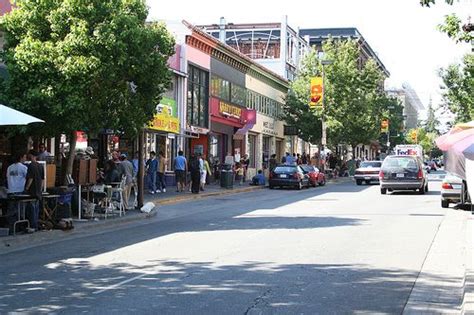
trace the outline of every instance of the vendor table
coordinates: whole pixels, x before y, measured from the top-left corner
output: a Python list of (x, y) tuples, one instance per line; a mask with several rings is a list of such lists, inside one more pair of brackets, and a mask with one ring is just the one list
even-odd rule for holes
[(15, 221), (13, 228), (13, 234), (16, 235), (16, 226), (17, 224), (26, 222), (28, 226), (29, 229), (30, 227), (30, 223), (28, 219), (26, 219), (26, 204), (37, 200), (36, 198), (32, 198), (30, 195), (26, 194), (14, 194), (8, 196), (8, 200), (17, 202), (17, 208), (18, 206), (17, 213), (18, 217), (17, 221)]

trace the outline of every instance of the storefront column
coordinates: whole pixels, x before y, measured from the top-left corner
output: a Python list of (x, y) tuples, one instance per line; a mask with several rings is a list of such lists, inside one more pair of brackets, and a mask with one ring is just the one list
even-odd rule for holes
[(258, 170), (262, 169), (263, 161), (262, 162), (263, 156), (263, 136), (261, 133), (257, 135), (256, 156), (256, 169)]
[(270, 156), (276, 153), (276, 137), (274, 136), (272, 136), (270, 142)]

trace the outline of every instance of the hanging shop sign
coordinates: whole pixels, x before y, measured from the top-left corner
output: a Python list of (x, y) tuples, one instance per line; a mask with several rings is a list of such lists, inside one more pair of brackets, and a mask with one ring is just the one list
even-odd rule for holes
[(160, 103), (156, 108), (157, 112), (154, 116), (153, 120), (148, 127), (149, 129), (161, 131), (173, 133), (180, 133), (180, 124), (177, 113), (177, 108), (176, 101), (172, 99), (167, 98), (163, 98)]

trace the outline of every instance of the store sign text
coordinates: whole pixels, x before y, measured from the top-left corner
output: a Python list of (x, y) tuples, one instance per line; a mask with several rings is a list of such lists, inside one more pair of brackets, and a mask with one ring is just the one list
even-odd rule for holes
[(219, 104), (219, 113), (225, 116), (229, 116), (235, 118), (240, 119), (242, 114), (242, 109), (236, 106), (231, 105), (226, 103), (222, 101), (220, 101)]

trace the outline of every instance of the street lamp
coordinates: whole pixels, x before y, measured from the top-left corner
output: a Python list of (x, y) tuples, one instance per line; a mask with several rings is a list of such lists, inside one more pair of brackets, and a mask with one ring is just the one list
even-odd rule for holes
[(321, 116), (322, 130), (321, 145), (319, 153), (321, 157), (322, 151), (323, 150), (321, 150), (324, 145), (325, 147), (327, 143), (326, 126), (324, 117), (325, 105), (325, 74), (324, 69), (326, 65), (330, 65), (334, 62), (331, 60), (324, 59), (320, 61), (320, 62), (322, 66), (322, 84), (323, 88), (322, 99), (322, 111)]

